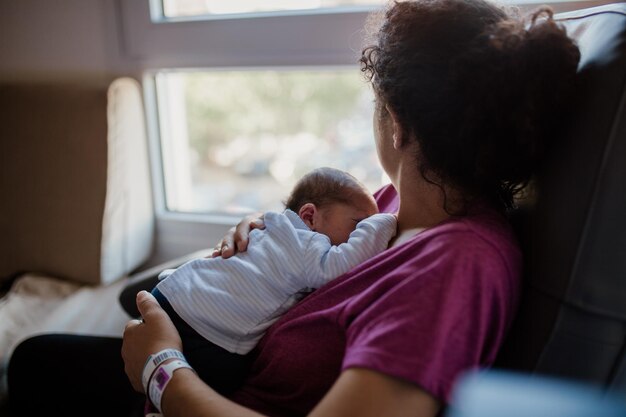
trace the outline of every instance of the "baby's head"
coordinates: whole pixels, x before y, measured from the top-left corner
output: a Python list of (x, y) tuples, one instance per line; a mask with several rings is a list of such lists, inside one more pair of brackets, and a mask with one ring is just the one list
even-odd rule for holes
[(358, 222), (378, 212), (376, 203), (372, 195), (358, 180), (348, 173), (334, 168), (318, 168), (303, 176), (296, 184), (285, 204), (286, 208), (296, 212), (303, 221), (312, 230), (324, 234), (329, 237), (333, 245), (338, 245), (347, 241), (350, 234), (354, 230)]

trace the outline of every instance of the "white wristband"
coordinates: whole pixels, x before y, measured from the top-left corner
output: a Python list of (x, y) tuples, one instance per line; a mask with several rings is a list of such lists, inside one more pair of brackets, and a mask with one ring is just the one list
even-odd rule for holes
[(158, 366), (168, 359), (178, 359), (186, 361), (185, 357), (180, 351), (173, 349), (166, 349), (149, 356), (144, 365), (142, 373), (142, 383), (144, 391), (147, 395), (148, 391), (148, 383), (152, 375)]
[(186, 361), (177, 360), (164, 364), (160, 364), (149, 381), (148, 388), (148, 397), (154, 406), (162, 413), (161, 402), (163, 393), (166, 387), (171, 380), (174, 372), (179, 369), (187, 368), (193, 370), (189, 364)]

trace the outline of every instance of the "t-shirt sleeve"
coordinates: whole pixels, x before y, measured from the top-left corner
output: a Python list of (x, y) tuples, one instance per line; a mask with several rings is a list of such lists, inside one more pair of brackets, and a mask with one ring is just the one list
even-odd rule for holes
[[(511, 316), (510, 307), (514, 291), (511, 287), (510, 274), (495, 249), (486, 244), (459, 244), (452, 248), (444, 243), (431, 242), (430, 262), (418, 266), (408, 262), (401, 266), (394, 277), (377, 283), (371, 290), (370, 305), (361, 312), (348, 327), (346, 352), (342, 368), (360, 367), (374, 370), (415, 384), (447, 403), (454, 382), (462, 371), (477, 367), (490, 365), (494, 359)], [(345, 315), (351, 314), (348, 308)]]
[(305, 252), (304, 260), (305, 270), (304, 277), (306, 286), (310, 288), (319, 288), (331, 280), (347, 272), (351, 269), (386, 249), (391, 238), (395, 235), (397, 222), (396, 217), (390, 214), (379, 213), (371, 216), (359, 222), (354, 230), (350, 235), (348, 241), (337, 246), (331, 246), (328, 237), (318, 233), (311, 238)]

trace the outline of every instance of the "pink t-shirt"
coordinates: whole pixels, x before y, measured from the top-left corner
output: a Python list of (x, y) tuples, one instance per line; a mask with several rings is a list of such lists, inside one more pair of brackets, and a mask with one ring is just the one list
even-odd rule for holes
[[(452, 386), (460, 373), (471, 368), (487, 366), (492, 363), (517, 307), (521, 275), (521, 255), (513, 234), (505, 218), (495, 210), (482, 205), (470, 210), (466, 216), (449, 220), (414, 236), (405, 243), (387, 250), (319, 289), (295, 306), (270, 328), (253, 353), (255, 357), (250, 376), (243, 387), (231, 397), (236, 402), (271, 416), (306, 415), (324, 396), (343, 370), (355, 367), (371, 369), (416, 384), (444, 402), (449, 401)], [(394, 212), (397, 208), (397, 194), (390, 185), (375, 195), (382, 212)]]

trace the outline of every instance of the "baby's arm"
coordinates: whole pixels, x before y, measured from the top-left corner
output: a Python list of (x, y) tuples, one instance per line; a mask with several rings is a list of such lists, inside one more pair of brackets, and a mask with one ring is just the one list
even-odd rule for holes
[(306, 252), (305, 272), (308, 288), (318, 288), (333, 279), (347, 272), (354, 267), (378, 254), (386, 249), (390, 240), (396, 233), (397, 218), (391, 214), (381, 213), (369, 217), (358, 223), (355, 230), (351, 233), (347, 242), (333, 247), (326, 236), (318, 234), (312, 238)]

